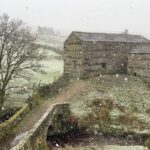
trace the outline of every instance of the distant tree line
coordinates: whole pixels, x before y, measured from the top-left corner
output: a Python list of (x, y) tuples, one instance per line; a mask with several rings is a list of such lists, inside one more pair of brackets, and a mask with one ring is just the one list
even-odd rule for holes
[(61, 33), (57, 30), (53, 30), (55, 29), (52, 27), (47, 27), (43, 26), (45, 27), (38, 26), (37, 33), (40, 35), (58, 35)]

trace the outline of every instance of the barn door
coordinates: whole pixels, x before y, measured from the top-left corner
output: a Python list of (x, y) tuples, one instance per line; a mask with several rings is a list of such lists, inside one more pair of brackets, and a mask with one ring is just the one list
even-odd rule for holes
[(104, 63), (101, 63), (101, 69), (103, 74), (107, 73), (106, 72), (107, 66), (106, 62), (102, 62)]

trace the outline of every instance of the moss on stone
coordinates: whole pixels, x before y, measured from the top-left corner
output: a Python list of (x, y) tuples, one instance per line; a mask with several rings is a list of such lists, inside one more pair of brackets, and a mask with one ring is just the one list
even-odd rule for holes
[(3, 123), (0, 124), (0, 140), (3, 141), (8, 136), (13, 134), (13, 128), (19, 121), (20, 123), (20, 121), (23, 117), (29, 110), (29, 107), (26, 103), (22, 108), (15, 113), (11, 118), (7, 120)]

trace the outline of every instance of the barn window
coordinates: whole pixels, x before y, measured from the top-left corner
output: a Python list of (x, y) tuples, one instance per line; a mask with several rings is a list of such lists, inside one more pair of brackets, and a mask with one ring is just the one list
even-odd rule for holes
[(106, 63), (103, 63), (101, 64), (103, 69), (106, 69)]

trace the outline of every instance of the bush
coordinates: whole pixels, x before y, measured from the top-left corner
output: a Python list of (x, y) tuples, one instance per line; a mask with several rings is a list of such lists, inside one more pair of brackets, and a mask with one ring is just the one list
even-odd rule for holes
[(31, 109), (40, 103), (40, 102), (42, 98), (40, 96), (39, 92), (37, 91), (33, 93), (32, 96), (27, 99), (27, 103), (29, 104), (30, 109)]
[(57, 93), (61, 91), (61, 89), (68, 85), (69, 83), (69, 78), (68, 74), (64, 74), (60, 77), (59, 78), (59, 79), (52, 83), (39, 87), (38, 92), (40, 95), (40, 97), (48, 97), (56, 95)]
[(150, 108), (147, 108), (146, 111), (146, 113), (150, 115)]
[(38, 138), (36, 144), (36, 150), (49, 150), (48, 144), (47, 143), (44, 139), (40, 138)]
[(107, 100), (101, 99), (96, 99), (91, 102), (86, 105), (88, 106), (86, 106), (89, 111), (88, 111), (87, 115), (82, 117), (80, 121), (80, 126), (83, 126), (89, 128), (93, 127), (92, 128), (96, 126), (99, 129), (97, 130), (101, 129), (102, 126), (107, 126), (107, 124), (109, 124), (111, 120), (110, 113), (111, 110), (113, 109), (114, 105), (112, 100), (110, 99), (105, 99)]
[(144, 145), (150, 149), (150, 138), (149, 138), (145, 140)]
[(120, 123), (124, 125), (134, 126), (132, 127), (136, 128), (142, 128), (143, 126), (144, 125), (140, 122), (135, 114), (132, 114), (128, 112), (123, 113), (125, 114), (119, 116), (118, 121)]

